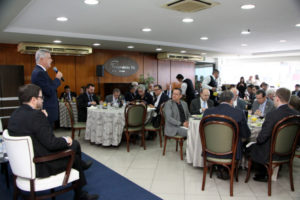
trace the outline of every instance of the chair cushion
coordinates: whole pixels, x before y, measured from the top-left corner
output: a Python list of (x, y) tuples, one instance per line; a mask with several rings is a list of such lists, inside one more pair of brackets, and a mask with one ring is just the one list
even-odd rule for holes
[(286, 159), (288, 160), (274, 160), (271, 162), (275, 164), (279, 163), (288, 162), (290, 160)]
[[(142, 130), (142, 126), (138, 127), (128, 127), (128, 131), (130, 132), (141, 131)], [(124, 128), (124, 132), (126, 129), (127, 128)]]
[(231, 163), (232, 161), (232, 159), (225, 159), (221, 158), (207, 157), (207, 160), (213, 162), (218, 162), (227, 163)]
[(84, 122), (78, 122), (73, 124), (73, 128), (85, 128), (86, 127), (86, 123)]
[(295, 152), (295, 156), (300, 156), (300, 150), (296, 150)]
[[(36, 178), (35, 181), (35, 191), (40, 191), (47, 190), (61, 186), (62, 186), (63, 180), (64, 180), (65, 172), (64, 172), (45, 178)], [(23, 178), (19, 177), (18, 176), (16, 180), (17, 186), (18, 188), (24, 191), (30, 191), (30, 179)], [(69, 179), (68, 178), (68, 183), (70, 183), (79, 179), (79, 173), (77, 170), (73, 169), (71, 169)]]
[(145, 126), (146, 131), (147, 130), (152, 130), (150, 131), (154, 130), (152, 131), (157, 131), (161, 128), (155, 128), (152, 124), (151, 122), (149, 123)]

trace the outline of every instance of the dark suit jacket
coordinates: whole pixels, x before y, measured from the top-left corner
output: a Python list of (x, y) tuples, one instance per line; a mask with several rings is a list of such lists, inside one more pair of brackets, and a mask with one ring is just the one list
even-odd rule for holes
[[(78, 121), (81, 122), (86, 122), (87, 118), (87, 107), (91, 106), (89, 104), (89, 99), (87, 94), (85, 93), (84, 93), (82, 94), (77, 98), (78, 114)], [(94, 101), (98, 104), (99, 104), (99, 102), (98, 97), (94, 94), (93, 93), (92, 97)]]
[(136, 100), (137, 95), (136, 94), (136, 93), (127, 92), (125, 95), (125, 100), (126, 102), (130, 102)]
[(152, 104), (153, 106), (153, 99), (152, 95), (147, 92), (145, 92), (144, 98), (141, 98), (140, 94), (139, 96), (138, 94), (136, 99), (138, 100), (142, 100), (146, 102), (148, 106), (149, 105)]
[[(156, 113), (159, 114), (160, 112), (160, 108), (163, 103), (169, 100), (169, 97), (163, 92), (162, 92), (158, 105), (156, 108)], [(156, 101), (156, 97), (154, 101), (153, 100), (153, 105), (154, 105)]]
[[(67, 93), (66, 92), (62, 92), (60, 96), (60, 100), (62, 98), (66, 98), (67, 97)], [(76, 99), (77, 96), (75, 92), (70, 92), (71, 94), (71, 98), (75, 97)]]
[[(105, 101), (109, 103), (113, 102), (113, 96), (111, 93), (109, 96), (108, 94), (105, 98)], [(120, 101), (124, 100), (124, 96), (122, 95), (120, 95), (119, 98), (119, 100), (122, 100)]]
[[(164, 92), (171, 100), (172, 96), (172, 90), (164, 90)], [(170, 94), (170, 96), (168, 96), (168, 91)]]
[(43, 70), (40, 66), (37, 65), (34, 69), (32, 73), (31, 78), (32, 83), (41, 87), (44, 98), (43, 106), (46, 111), (47, 111), (48, 115), (48, 119), (50, 123), (52, 123), (57, 120), (58, 120), (58, 113), (59, 109), (58, 104), (57, 93), (56, 89), (61, 85), (60, 80), (56, 78), (53, 80), (49, 77), (47, 72)]
[(247, 103), (243, 100), (238, 97), (237, 100), (237, 104), (235, 108), (243, 111), (247, 109), (246, 108)]
[[(34, 152), (34, 157), (46, 156), (60, 151), (68, 149), (68, 145), (64, 138), (58, 138), (54, 136), (52, 129), (49, 122), (46, 117), (41, 111), (32, 109), (29, 105), (23, 104), (16, 110), (12, 114), (8, 124), (8, 131), (11, 136), (30, 136), (32, 140)], [(36, 177), (47, 177), (61, 172), (65, 170), (68, 159), (60, 159), (58, 160), (36, 164)]]
[[(296, 95), (296, 91), (292, 91), (292, 95)], [(300, 97), (300, 92), (299, 90), (297, 96)]]
[[(192, 115), (197, 114), (201, 114), (200, 112), (201, 106), (200, 102), (200, 98), (196, 98), (192, 100), (190, 107), (190, 112)], [(210, 108), (214, 106), (214, 102), (210, 99), (207, 101), (207, 105), (209, 109)]]
[[(242, 143), (241, 138), (249, 138), (251, 133), (249, 127), (248, 127), (246, 118), (244, 112), (240, 110), (234, 108), (228, 104), (224, 104), (222, 103), (216, 107), (210, 108), (206, 110), (205, 111), (203, 117), (204, 117), (211, 114), (217, 114), (224, 115), (228, 116), (232, 118), (238, 123), (239, 129), (239, 136), (236, 154), (236, 159), (239, 160), (242, 158)], [(224, 157), (224, 156), (218, 156), (220, 157)], [(228, 156), (225, 156), (226, 159)]]
[[(267, 116), (265, 115), (272, 111), (276, 109), (275, 108), (273, 101), (269, 100), (271, 99), (266, 99), (267, 102), (266, 103), (264, 112), (264, 116)], [(259, 109), (259, 103), (257, 101), (254, 101), (253, 105), (252, 103), (252, 113), (256, 113), (254, 112)]]
[(266, 115), (265, 120), (262, 126), (262, 129), (257, 138), (257, 143), (253, 145), (252, 149), (250, 154), (253, 161), (263, 164), (264, 164), (269, 161), (269, 157), (271, 142), (271, 137), (273, 129), (276, 123), (281, 120), (285, 117), (292, 115), (300, 114), (298, 112), (290, 108), (289, 108), (287, 104), (285, 104), (274, 110), (270, 112)]

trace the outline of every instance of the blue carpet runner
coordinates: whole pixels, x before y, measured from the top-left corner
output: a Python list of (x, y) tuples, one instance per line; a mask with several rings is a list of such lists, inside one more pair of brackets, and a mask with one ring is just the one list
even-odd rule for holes
[[(150, 192), (137, 185), (131, 181), (122, 176), (100, 163), (87, 155), (83, 153), (83, 160), (93, 160), (93, 165), (85, 173), (88, 183), (83, 189), (91, 194), (97, 194), (100, 196), (99, 200), (163, 200)], [(13, 182), (10, 170), (10, 187), (11, 188), (7, 189), (4, 174), (0, 174), (0, 200), (11, 200), (13, 195)], [(56, 197), (57, 200), (73, 200), (73, 191), (69, 192)]]

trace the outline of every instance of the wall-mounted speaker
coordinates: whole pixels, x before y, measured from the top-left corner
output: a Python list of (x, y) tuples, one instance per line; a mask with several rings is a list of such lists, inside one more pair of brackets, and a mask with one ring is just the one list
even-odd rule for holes
[(96, 76), (99, 77), (103, 77), (104, 75), (104, 66), (100, 65), (97, 65), (96, 68)]

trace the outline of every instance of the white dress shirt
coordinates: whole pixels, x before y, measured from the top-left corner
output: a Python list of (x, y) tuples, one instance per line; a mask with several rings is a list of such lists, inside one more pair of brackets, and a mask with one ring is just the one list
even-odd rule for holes
[(36, 65), (40, 66), (45, 72), (46, 70), (42, 65), (38, 64)]
[(162, 91), (159, 96), (157, 98), (155, 104), (154, 102), (154, 106), (157, 108), (162, 94)]
[(213, 79), (213, 80), (217, 82), (218, 84), (218, 82), (213, 75), (208, 75), (210, 76), (205, 77), (204, 81), (203, 79), (202, 87), (210, 90), (212, 89), (212, 87), (208, 85), (211, 81), (211, 76)]
[(184, 82), (183, 81), (181, 85), (182, 95), (186, 95), (187, 85), (188, 84)]
[(201, 97), (200, 98), (200, 102), (201, 108), (200, 109), (200, 113), (202, 113), (202, 109), (204, 108), (207, 109), (208, 107), (207, 101), (203, 101)]

